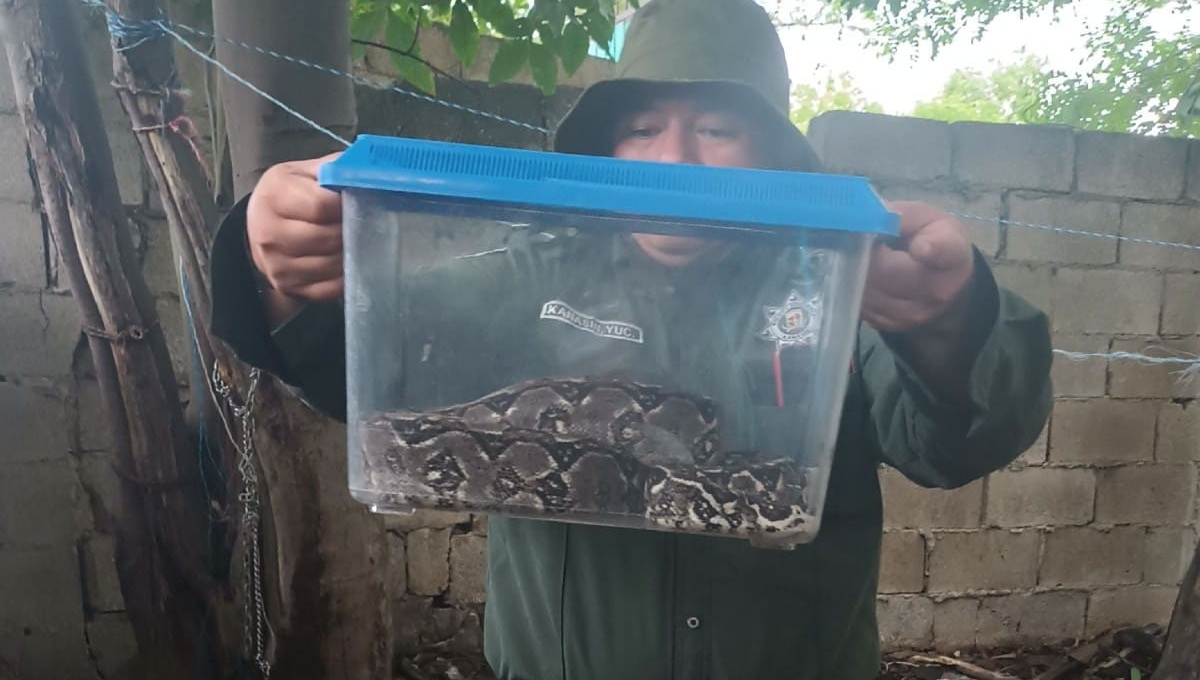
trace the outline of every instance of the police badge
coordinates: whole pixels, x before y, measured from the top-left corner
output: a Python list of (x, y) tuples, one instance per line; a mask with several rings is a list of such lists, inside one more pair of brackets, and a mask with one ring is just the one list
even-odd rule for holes
[(779, 349), (790, 346), (812, 345), (816, 342), (820, 324), (821, 306), (817, 297), (804, 298), (794, 288), (781, 306), (764, 306), (764, 312), (767, 318), (767, 325), (760, 333), (761, 338), (773, 341)]

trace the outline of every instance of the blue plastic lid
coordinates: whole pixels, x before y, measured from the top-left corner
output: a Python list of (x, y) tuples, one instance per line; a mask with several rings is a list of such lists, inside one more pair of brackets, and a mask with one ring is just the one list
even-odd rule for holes
[(552, 210), (705, 222), (792, 228), (810, 228), (893, 235), (899, 232), (899, 217), (888, 211), (865, 177), (646, 162), (362, 134), (339, 158), (320, 167), (319, 183), (326, 188), (342, 190), (371, 190), (493, 202)]

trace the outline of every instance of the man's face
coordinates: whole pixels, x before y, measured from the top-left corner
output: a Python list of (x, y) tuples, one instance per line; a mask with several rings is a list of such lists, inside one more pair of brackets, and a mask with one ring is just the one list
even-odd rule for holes
[[(645, 161), (733, 167), (763, 167), (764, 156), (756, 131), (747, 118), (730, 109), (687, 98), (660, 98), (622, 117), (615, 127), (613, 155), (619, 158)], [(686, 264), (716, 244), (711, 241), (696, 238), (649, 234), (634, 234), (635, 241), (656, 261), (673, 267)]]

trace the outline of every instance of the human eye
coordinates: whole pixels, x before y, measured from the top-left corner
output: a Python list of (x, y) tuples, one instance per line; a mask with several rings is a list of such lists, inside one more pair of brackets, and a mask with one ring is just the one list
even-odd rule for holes
[(741, 138), (745, 133), (745, 124), (737, 117), (730, 114), (708, 114), (699, 121), (698, 128), (701, 134), (723, 140), (731, 140)]
[(627, 119), (621, 127), (619, 137), (622, 139), (629, 139), (644, 140), (651, 139), (661, 131), (662, 126), (653, 114), (640, 114)]

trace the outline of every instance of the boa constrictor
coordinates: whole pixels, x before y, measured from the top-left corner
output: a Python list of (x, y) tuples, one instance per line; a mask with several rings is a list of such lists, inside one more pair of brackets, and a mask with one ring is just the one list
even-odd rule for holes
[(750, 536), (801, 533), (815, 529), (809, 494), (812, 471), (787, 458), (720, 451), (717, 405), (709, 399), (619, 379), (532, 379), (460, 405), (427, 411), (387, 411), (360, 423), (368, 486), (382, 490), (399, 505), (476, 512), (506, 512), (527, 515), (569, 515), (572, 520), (622, 524), (635, 517), (642, 526), (678, 531)]

